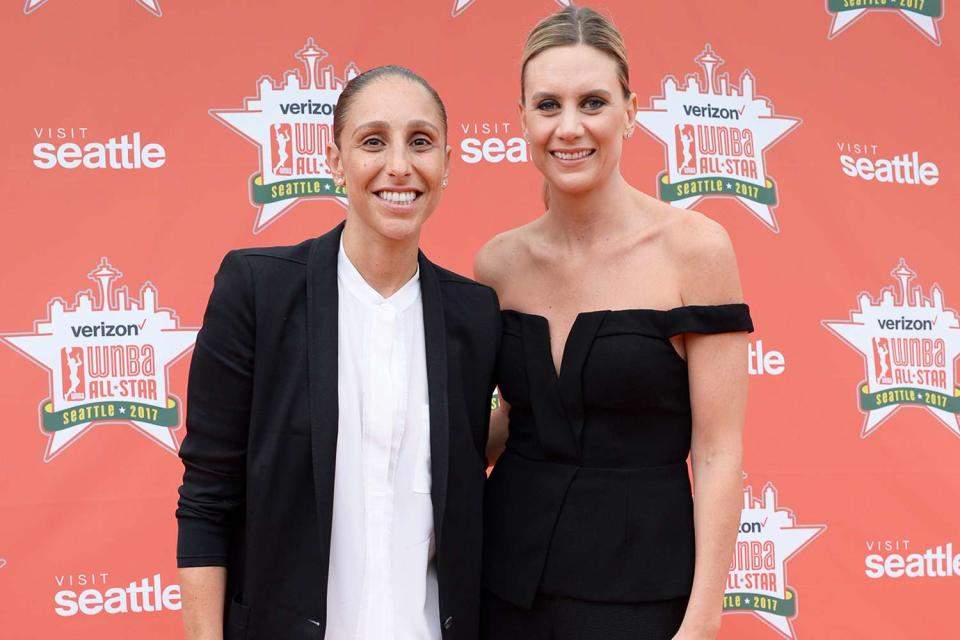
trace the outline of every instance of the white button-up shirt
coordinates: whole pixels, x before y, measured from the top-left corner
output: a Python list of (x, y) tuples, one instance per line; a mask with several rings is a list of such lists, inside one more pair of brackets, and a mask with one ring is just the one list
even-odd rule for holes
[(419, 272), (389, 298), (384, 298), (363, 279), (347, 256), (341, 243), (338, 260), (338, 380), (339, 414), (327, 604), (326, 640), (439, 640), (440, 634), (431, 493), (430, 434), (423, 320)]

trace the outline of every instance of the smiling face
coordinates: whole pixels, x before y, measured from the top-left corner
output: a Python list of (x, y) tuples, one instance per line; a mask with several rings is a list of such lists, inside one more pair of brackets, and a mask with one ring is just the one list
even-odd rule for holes
[(625, 133), (632, 130), (636, 107), (636, 95), (625, 98), (620, 84), (616, 62), (607, 54), (591, 46), (579, 45), (553, 47), (538, 54), (528, 62), (524, 74), (524, 99), (520, 106), (521, 119), (529, 140), (532, 159), (552, 188), (573, 194), (586, 192), (604, 183), (617, 172)]
[(389, 240), (402, 240), (419, 237), (420, 228), (439, 203), (443, 181), (447, 176), (451, 148), (447, 145), (440, 112), (431, 95), (419, 84), (401, 76), (386, 76), (372, 81), (354, 96), (346, 115), (339, 146), (328, 145), (327, 153), (334, 178), (343, 178), (348, 194), (348, 219)]

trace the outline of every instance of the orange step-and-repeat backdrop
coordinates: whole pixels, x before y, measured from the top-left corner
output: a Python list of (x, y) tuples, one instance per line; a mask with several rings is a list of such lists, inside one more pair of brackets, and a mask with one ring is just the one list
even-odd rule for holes
[[(517, 120), (519, 56), (525, 34), (538, 19), (559, 7), (555, 0), (275, 0), (5, 0), (0, 19), (3, 248), (0, 372), (0, 636), (7, 638), (172, 638), (180, 636), (174, 514), (189, 359), (216, 267), (228, 248), (295, 243), (323, 232), (344, 216), (322, 156), (338, 91), (352, 72), (387, 63), (407, 65), (431, 80), (447, 103), (454, 159), (449, 190), (424, 233), (423, 248), (434, 261), (469, 275), (474, 254), (491, 235), (541, 214), (540, 177), (530, 163)], [(626, 144), (622, 169), (631, 183), (680, 207), (694, 207), (725, 225), (736, 244), (745, 292), (758, 328), (749, 345), (751, 388), (745, 447), (745, 490), (738, 548), (729, 574), (722, 639), (943, 638), (957, 635), (953, 614), (960, 578), (960, 404), (955, 377), (960, 345), (957, 200), (960, 37), (942, 0), (807, 0), (803, 2), (600, 0), (589, 4), (613, 17), (628, 43), (641, 132)]]

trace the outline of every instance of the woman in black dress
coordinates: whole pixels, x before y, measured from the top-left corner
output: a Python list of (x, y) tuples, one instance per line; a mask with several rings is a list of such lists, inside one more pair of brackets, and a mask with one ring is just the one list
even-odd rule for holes
[[(671, 207), (629, 186), (618, 168), (623, 143), (633, 134), (637, 100), (629, 88), (626, 54), (614, 25), (590, 9), (571, 7), (541, 21), (528, 36), (523, 58), (520, 115), (533, 160), (545, 179), (546, 213), (530, 223), (494, 237), (477, 256), (476, 277), (497, 289), (503, 310), (504, 332), (498, 372), (503, 404), (493, 421), (489, 451), (492, 459), (504, 448), (486, 487), (483, 634), (490, 639), (713, 640), (719, 629), (724, 584), (736, 536), (740, 510), (742, 431), (746, 400), (746, 332), (752, 330), (729, 237), (720, 225), (699, 214)], [(690, 454), (695, 490), (692, 497), (686, 460)]]

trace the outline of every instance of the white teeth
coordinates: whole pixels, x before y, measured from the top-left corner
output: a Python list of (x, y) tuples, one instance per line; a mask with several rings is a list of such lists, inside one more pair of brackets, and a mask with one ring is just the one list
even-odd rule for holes
[(388, 202), (398, 204), (411, 204), (417, 195), (416, 192), (410, 191), (401, 192), (391, 191), (382, 191), (377, 193), (378, 197)]
[(553, 152), (553, 154), (560, 159), (565, 160), (575, 160), (580, 159), (586, 157), (592, 153), (592, 150), (586, 150), (573, 153), (558, 151)]

